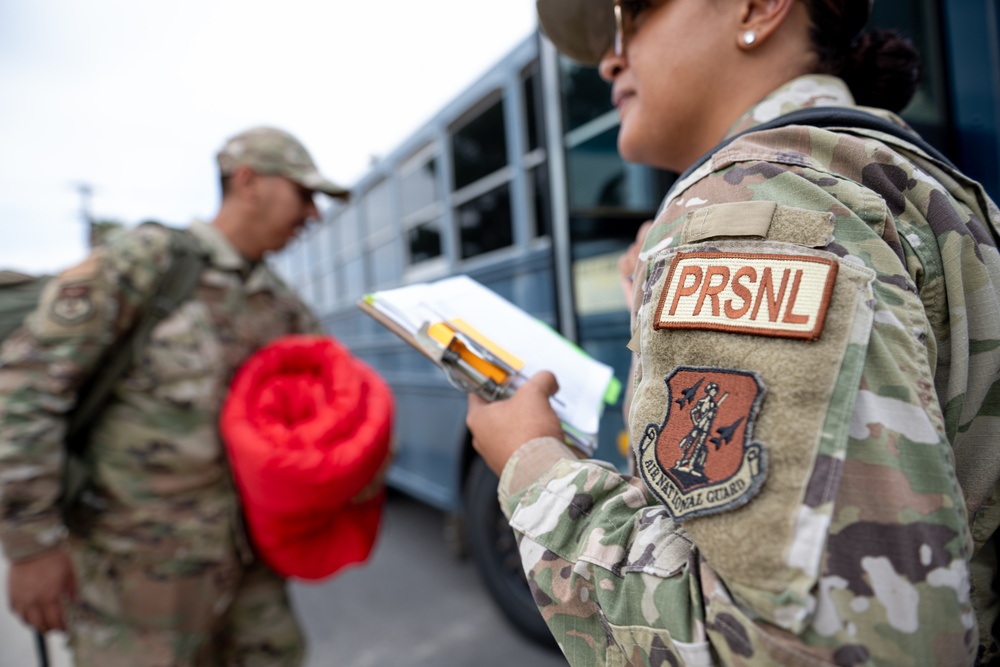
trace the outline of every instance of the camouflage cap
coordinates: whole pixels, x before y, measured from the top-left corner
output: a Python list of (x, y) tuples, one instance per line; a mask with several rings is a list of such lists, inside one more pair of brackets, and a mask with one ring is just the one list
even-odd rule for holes
[(614, 42), (615, 23), (614, 12), (614, 0), (537, 0), (536, 5), (539, 20), (542, 30), (560, 52), (568, 57), (584, 65), (596, 65)]
[[(562, 54), (584, 65), (597, 65), (614, 42), (615, 32), (614, 0), (536, 0), (536, 7), (542, 31)], [(862, 24), (866, 21), (875, 0), (862, 0), (859, 4), (864, 15)], [(843, 0), (849, 4), (858, 0)]]
[(335, 184), (321, 175), (305, 147), (292, 135), (279, 129), (267, 127), (257, 127), (242, 132), (230, 138), (216, 156), (222, 176), (230, 175), (239, 166), (247, 166), (260, 174), (271, 175), (280, 175), (308, 189), (321, 192), (334, 197), (345, 199), (349, 197), (350, 191)]

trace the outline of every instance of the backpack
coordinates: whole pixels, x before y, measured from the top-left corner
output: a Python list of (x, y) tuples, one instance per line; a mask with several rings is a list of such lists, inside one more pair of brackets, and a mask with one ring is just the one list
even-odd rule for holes
[(15, 271), (7, 270), (0, 270), (0, 343), (21, 326), (26, 318), (37, 306), (43, 289), (51, 277), (47, 275), (39, 276), (33, 276)]
[[(171, 233), (171, 261), (131, 329), (106, 351), (105, 355), (95, 367), (95, 371), (84, 383), (77, 395), (77, 402), (68, 415), (64, 441), (65, 453), (59, 506), (65, 517), (69, 516), (87, 487), (91, 474), (86, 452), (89, 430), (110, 399), (112, 389), (144, 347), (153, 328), (171, 313), (192, 294), (208, 258), (195, 240), (188, 232), (168, 227)], [(23, 325), (25, 319), (37, 306), (44, 288), (52, 276), (33, 276), (13, 271), (0, 271), (0, 343)]]

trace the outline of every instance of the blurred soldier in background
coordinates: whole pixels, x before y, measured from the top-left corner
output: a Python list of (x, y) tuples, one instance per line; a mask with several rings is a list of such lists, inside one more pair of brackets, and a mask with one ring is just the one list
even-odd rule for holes
[[(998, 660), (997, 529), (1000, 524), (1000, 258), (997, 247), (1000, 213), (981, 188), (917, 138), (894, 113), (907, 105), (919, 78), (919, 58), (909, 43), (891, 32), (862, 33), (871, 0), (538, 0), (542, 27), (562, 53), (600, 67), (620, 116), (618, 147), (624, 159), (682, 172), (636, 254), (631, 350), (637, 353), (629, 423), (638, 476), (626, 476), (601, 461), (582, 461), (568, 448), (548, 399), (557, 390), (552, 374), (538, 373), (509, 400), (488, 404), (470, 395), (468, 421), (477, 448), (500, 478), (499, 499), (519, 540), (523, 565), (544, 618), (572, 665), (987, 665)], [(706, 395), (712, 397), (703, 468), (679, 463)]]
[(109, 357), (140, 317), (171, 260), (172, 230), (150, 224), (110, 238), (81, 264), (52, 279), (28, 323), (4, 343), (0, 365), (0, 541), (11, 564), (9, 589), (13, 611), (38, 630), (67, 629), (77, 667), (118, 667), (152, 665), (300, 665), (304, 642), (287, 600), (284, 581), (255, 558), (244, 536), (239, 502), (217, 429), (218, 413), (234, 371), (253, 351), (281, 335), (321, 331), (312, 313), (261, 260), (265, 253), (280, 249), (318, 212), (313, 200), (316, 190), (343, 199), (349, 193), (321, 176), (304, 147), (291, 135), (273, 128), (254, 128), (231, 138), (217, 155), (223, 189), (221, 206), (212, 224), (194, 223), (187, 231), (205, 257), (205, 267), (192, 294), (152, 330), (147, 342), (115, 387), (113, 397), (91, 428), (87, 452), (93, 468), (89, 489), (72, 514), (81, 519), (67, 527), (57, 507), (66, 416), (85, 380)]

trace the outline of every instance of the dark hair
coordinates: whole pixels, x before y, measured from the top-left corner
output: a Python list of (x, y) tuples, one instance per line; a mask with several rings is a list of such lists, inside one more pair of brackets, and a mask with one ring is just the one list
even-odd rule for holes
[(222, 200), (229, 194), (231, 179), (231, 175), (221, 175), (219, 180)]
[(878, 30), (860, 33), (868, 18), (868, 0), (805, 0), (811, 23), (811, 40), (818, 56), (817, 72), (839, 76), (845, 80), (859, 105), (877, 107), (899, 112), (908, 104), (916, 90), (922, 74), (921, 57), (912, 42), (894, 30)]

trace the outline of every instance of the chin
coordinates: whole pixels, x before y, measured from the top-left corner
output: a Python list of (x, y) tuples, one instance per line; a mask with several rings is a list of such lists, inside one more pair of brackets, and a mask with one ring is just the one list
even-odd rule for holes
[(648, 147), (644, 147), (640, 142), (630, 140), (628, 132), (624, 128), (620, 128), (617, 145), (619, 153), (623, 160), (631, 163), (642, 164), (648, 164), (644, 158)]
[(645, 165), (657, 169), (667, 170), (678, 174), (683, 172), (695, 159), (680, 155), (678, 151), (664, 150), (649, 143), (629, 142), (619, 135), (618, 149), (621, 156), (626, 162)]
[(661, 156), (657, 155), (656, 151), (652, 150), (650, 145), (639, 142), (631, 142), (621, 133), (618, 142), (618, 151), (623, 160), (630, 163), (646, 165), (655, 168), (664, 169), (668, 168), (662, 162)]

